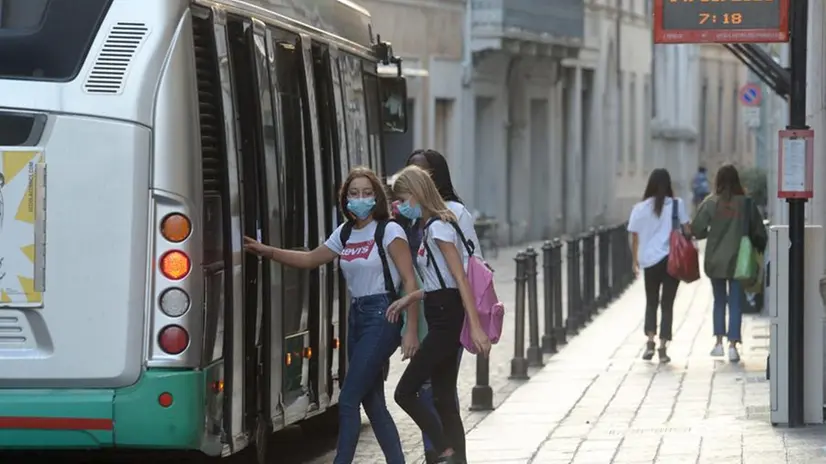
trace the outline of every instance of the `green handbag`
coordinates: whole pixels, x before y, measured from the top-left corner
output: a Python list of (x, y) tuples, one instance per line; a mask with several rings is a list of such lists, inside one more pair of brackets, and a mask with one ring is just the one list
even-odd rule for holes
[(759, 258), (755, 249), (749, 236), (749, 230), (751, 211), (751, 199), (747, 197), (744, 200), (744, 207), (743, 234), (740, 241), (737, 257), (734, 279), (743, 282), (751, 282), (755, 279), (758, 270), (757, 259)]
[[(418, 337), (420, 342), (424, 339), (428, 332), (427, 323), (425, 318), (423, 302), (421, 301), (417, 303), (419, 310), (418, 321), (419, 319), (418, 328)], [(402, 336), (406, 333), (408, 313), (408, 311), (403, 311), (402, 315), (403, 319), (403, 323), (401, 331)], [(417, 284), (418, 288), (423, 288), (423, 284), (419, 276), (416, 275)], [(400, 292), (400, 296), (404, 296), (404, 291)]]

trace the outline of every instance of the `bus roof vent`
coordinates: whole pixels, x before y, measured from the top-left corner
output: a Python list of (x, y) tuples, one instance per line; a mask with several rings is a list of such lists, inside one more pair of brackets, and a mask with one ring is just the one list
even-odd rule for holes
[(96, 94), (105, 94), (116, 95), (121, 93), (130, 64), (148, 34), (149, 30), (145, 23), (119, 22), (112, 27), (97, 57), (94, 65), (85, 82), (84, 88), (86, 92)]

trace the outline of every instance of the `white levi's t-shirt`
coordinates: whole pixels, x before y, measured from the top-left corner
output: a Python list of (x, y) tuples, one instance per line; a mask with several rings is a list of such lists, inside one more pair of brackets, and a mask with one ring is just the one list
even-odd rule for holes
[[(459, 236), (451, 224), (440, 220), (435, 220), (425, 230), (424, 237), (417, 254), (417, 264), (423, 276), (423, 288), (426, 293), (444, 288), (459, 288), (436, 241), (451, 242), (455, 245), (463, 261), (463, 266), (466, 272), (468, 264), (468, 258), (467, 251)], [(434, 266), (438, 266), (446, 287), (442, 287)], [(432, 260), (428, 263), (425, 239), (429, 248), (434, 255)]]
[(469, 211), (463, 204), (455, 201), (447, 201), (446, 204), (448, 207), (457, 217), (459, 226), (466, 239), (474, 244), (474, 251), (473, 255), (483, 260), (483, 258), (479, 241), (475, 228), (475, 221), (472, 214)]
[[(638, 234), (639, 245), (637, 258), (640, 268), (644, 269), (655, 265), (668, 256), (670, 249), (669, 239), (673, 228), (672, 220), (673, 212), (673, 198), (665, 198), (661, 216), (657, 216), (654, 210), (655, 198), (650, 198), (636, 204), (632, 209), (628, 225), (628, 231)], [(677, 198), (677, 215), (680, 225), (688, 223), (689, 219), (683, 201)]]
[[(344, 224), (340, 225), (331, 235), (324, 244), (340, 257), (340, 267), (346, 281), (351, 296), (355, 298), (371, 295), (386, 293), (382, 264), (375, 241), (376, 221), (371, 222), (361, 229), (353, 228), (346, 247), (342, 247), (340, 236)], [(406, 234), (400, 225), (394, 222), (388, 222), (386, 226), (383, 241), (383, 245), (395, 288), (399, 288), (400, 276), (397, 268), (389, 252), (389, 244), (398, 238), (407, 242)]]

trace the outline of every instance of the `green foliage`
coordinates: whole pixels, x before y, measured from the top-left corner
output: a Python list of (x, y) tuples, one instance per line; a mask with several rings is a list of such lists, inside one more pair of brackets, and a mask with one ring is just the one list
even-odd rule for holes
[(747, 168), (742, 171), (740, 175), (743, 186), (756, 203), (757, 205), (766, 206), (768, 202), (767, 181), (767, 173), (765, 170), (758, 168)]

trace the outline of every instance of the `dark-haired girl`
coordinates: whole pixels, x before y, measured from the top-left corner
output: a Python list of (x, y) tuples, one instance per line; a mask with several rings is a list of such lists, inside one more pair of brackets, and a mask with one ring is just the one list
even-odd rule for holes
[[(734, 166), (729, 164), (721, 167), (716, 174), (714, 193), (701, 204), (691, 226), (697, 238), (707, 238), (704, 262), (705, 273), (711, 280), (713, 292), (713, 327), (716, 343), (711, 352), (711, 356), (720, 357), (724, 355), (723, 338), (728, 338), (728, 357), (731, 362), (738, 362), (740, 358), (736, 345), (741, 342), (742, 302), (743, 295), (741, 286), (734, 276), (741, 237), (747, 233), (754, 247), (761, 252), (765, 250), (767, 236), (762, 217), (755, 202), (747, 196), (741, 184), (738, 172)], [(728, 332), (725, 317), (727, 304), (729, 312)]]
[[(402, 280), (406, 294), (417, 292), (414, 270), (404, 230), (397, 223), (389, 222), (390, 212), (384, 189), (373, 171), (360, 167), (352, 170), (341, 188), (339, 201), (352, 229), (348, 237), (341, 238), (346, 223), (338, 227), (324, 244), (309, 252), (280, 249), (264, 245), (246, 236), (244, 245), (247, 251), (289, 266), (306, 269), (316, 268), (340, 257), (340, 266), (352, 298), (349, 314), (348, 327), (347, 353), (349, 364), (339, 398), (339, 417), (340, 425), (337, 450), (334, 464), (349, 464), (353, 461), (360, 430), (360, 406), (363, 405), (388, 464), (404, 464), (404, 457), (397, 428), (386, 406), (382, 368), (400, 344), (401, 322), (385, 315), (393, 299), (387, 290), (379, 247), (386, 251), (393, 288), (397, 290)], [(418, 347), (418, 307), (412, 306), (411, 320), (402, 338), (404, 357), (411, 357)], [(376, 232), (381, 220), (385, 228), (382, 243), (376, 243)]]
[[(644, 330), (647, 340), (642, 358), (650, 361), (657, 351), (660, 362), (666, 363), (670, 361), (667, 351), (668, 342), (672, 339), (673, 307), (679, 281), (667, 273), (667, 264), (670, 251), (670, 232), (676, 227), (682, 227), (687, 234), (689, 220), (683, 200), (674, 197), (669, 172), (664, 169), (655, 169), (650, 175), (642, 200), (633, 207), (627, 229), (631, 233), (632, 243), (634, 272), (638, 273), (643, 268), (646, 299)], [(661, 320), (659, 336), (660, 346), (656, 348), (655, 338), (657, 334), (657, 313), (658, 305), (661, 309)]]

